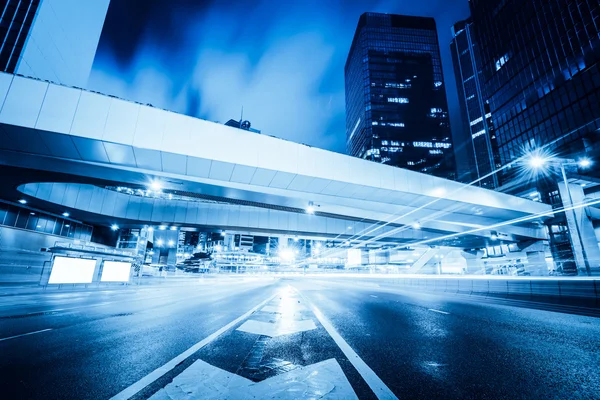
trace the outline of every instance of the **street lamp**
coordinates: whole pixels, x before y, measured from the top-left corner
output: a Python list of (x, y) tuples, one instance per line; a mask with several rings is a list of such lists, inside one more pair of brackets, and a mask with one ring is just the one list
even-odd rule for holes
[[(562, 159), (543, 157), (538, 154), (533, 154), (528, 159), (529, 166), (537, 170), (549, 165), (554, 166), (558, 166), (560, 169), (563, 181), (567, 195), (571, 211), (578, 240), (581, 247), (583, 259), (587, 275), (591, 275), (591, 271), (578, 223), (571, 192), (568, 181), (565, 166), (577, 166), (581, 168), (587, 168), (592, 165), (592, 161), (588, 158), (582, 158), (577, 161), (569, 159)], [(574, 253), (576, 250), (572, 240), (571, 240)]]

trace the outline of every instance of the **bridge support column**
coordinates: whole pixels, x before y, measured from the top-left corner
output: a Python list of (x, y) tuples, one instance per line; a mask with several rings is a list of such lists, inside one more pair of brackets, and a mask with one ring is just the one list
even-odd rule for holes
[(476, 250), (472, 251), (471, 250), (467, 251), (462, 251), (461, 254), (464, 259), (465, 259), (466, 263), (466, 267), (464, 273), (467, 274), (486, 274), (486, 272), (482, 260), (483, 254), (483, 250)]
[[(592, 223), (586, 212), (585, 208), (581, 207), (573, 210), (567, 210), (565, 213), (573, 255), (575, 262), (578, 274), (582, 276), (593, 275), (600, 275), (600, 251)], [(569, 184), (567, 191), (567, 186), (562, 182), (557, 185), (562, 201), (564, 207), (569, 208), (583, 202), (585, 197), (583, 189), (580, 185), (574, 184)]]

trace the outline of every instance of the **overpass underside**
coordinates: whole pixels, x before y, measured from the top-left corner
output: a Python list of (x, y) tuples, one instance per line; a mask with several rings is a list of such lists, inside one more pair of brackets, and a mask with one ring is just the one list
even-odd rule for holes
[[(550, 206), (414, 172), (377, 164), (267, 136), (244, 131), (99, 94), (8, 74), (0, 74), (0, 163), (5, 180), (0, 189), (3, 198), (12, 202), (23, 196), (34, 206), (61, 213), (66, 209), (75, 217), (89, 223), (120, 226), (148, 224), (207, 227), (234, 231), (344, 239), (356, 244), (385, 243), (400, 245), (415, 244), (472, 248), (485, 247), (498, 238), (504, 243), (543, 241), (547, 236), (542, 222), (551, 215)], [(149, 190), (153, 183), (160, 185), (162, 190)]]

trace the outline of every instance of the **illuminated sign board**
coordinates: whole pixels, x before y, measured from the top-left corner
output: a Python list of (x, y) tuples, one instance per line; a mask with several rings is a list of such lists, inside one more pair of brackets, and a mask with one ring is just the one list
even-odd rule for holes
[(130, 277), (131, 263), (127, 262), (105, 261), (104, 260), (101, 278), (101, 282), (128, 282)]
[(55, 284), (80, 283), (92, 283), (96, 263), (96, 259), (86, 259), (66, 257), (56, 257), (55, 256), (48, 284)]

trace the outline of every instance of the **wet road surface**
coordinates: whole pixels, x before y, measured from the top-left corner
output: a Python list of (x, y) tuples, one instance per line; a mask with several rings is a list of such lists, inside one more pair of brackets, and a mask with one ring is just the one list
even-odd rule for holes
[(571, 314), (453, 296), (397, 291), (371, 286), (303, 278), (276, 280), (271, 278), (219, 281), (179, 287), (161, 287), (115, 291), (29, 294), (0, 297), (0, 386), (9, 399), (94, 399), (127, 398), (180, 399), (208, 398), (356, 398), (451, 399), (598, 399), (600, 391), (600, 318)]

